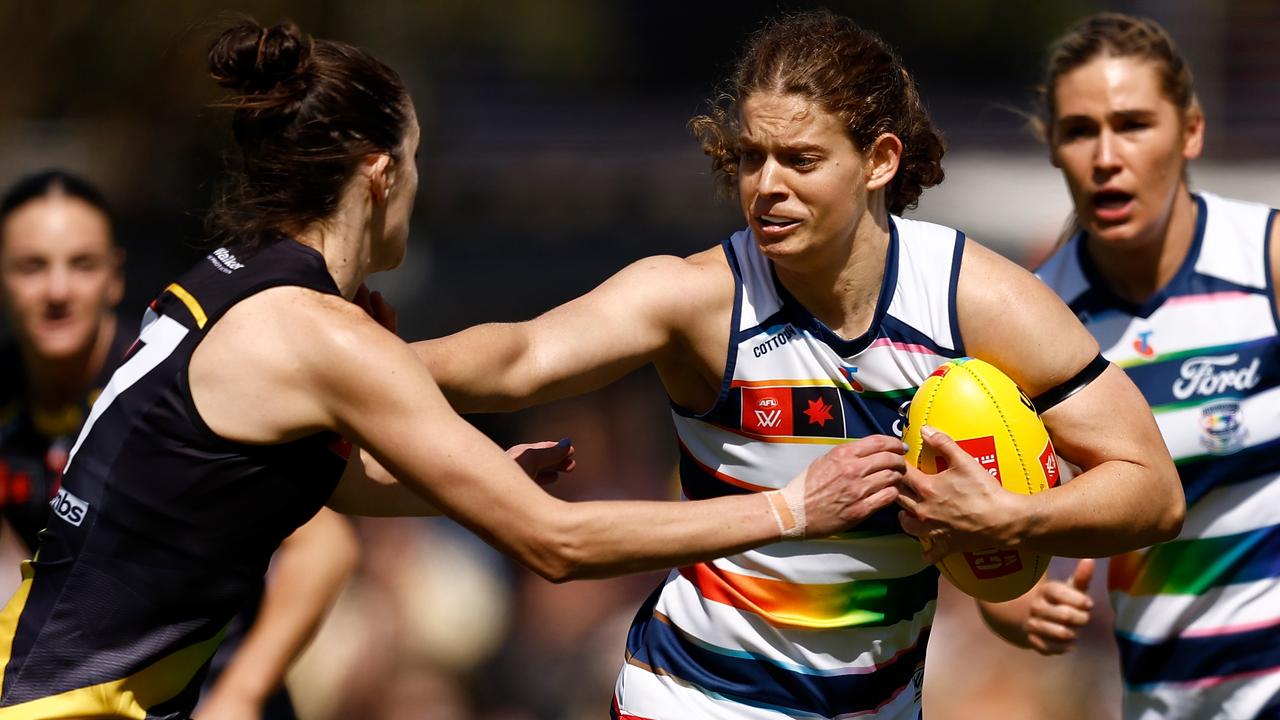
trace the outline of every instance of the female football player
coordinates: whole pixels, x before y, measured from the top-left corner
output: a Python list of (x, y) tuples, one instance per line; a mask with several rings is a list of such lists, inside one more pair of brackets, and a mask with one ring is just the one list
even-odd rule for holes
[[(352, 302), (367, 275), (401, 263), (417, 185), (418, 126), (411, 100), (396, 73), (367, 53), (343, 42), (310, 39), (291, 23), (268, 28), (247, 21), (224, 32), (208, 53), (212, 76), (232, 91), (233, 128), (242, 161), (212, 218), (227, 243), (174, 282), (150, 306), (140, 337), (97, 399), (74, 445), (37, 556), (24, 566), (24, 581), (0, 617), (0, 716), (7, 718), (119, 717), (186, 718), (194, 707), (199, 681), (232, 616), (258, 591), (272, 551), (324, 505), (361, 514), (425, 514), (439, 508), (546, 577), (559, 581), (685, 564), (788, 538), (819, 537), (842, 531), (895, 498), (904, 467), (901, 441), (883, 436), (840, 447), (797, 473), (779, 492), (712, 499), (702, 503), (562, 502), (543, 492), (529, 477), (571, 468), (570, 446), (550, 443), (515, 450), (520, 466), (454, 413), (410, 348)], [(353, 453), (343, 437), (365, 449)]]
[[(591, 292), (526, 323), (480, 326), (417, 348), (448, 398), (462, 410), (507, 410), (597, 388), (649, 362), (655, 366), (670, 397), (680, 449), (680, 478), (686, 498), (737, 497), (773, 491), (832, 444), (901, 432), (901, 409), (924, 380), (947, 359), (975, 355), (1002, 368), (1039, 402), (1057, 449), (1086, 470), (1071, 483), (1030, 498), (1006, 492), (952, 440), (926, 428), (926, 443), (947, 458), (952, 469), (928, 477), (910, 468), (899, 487), (901, 514), (887, 502), (845, 535), (765, 547), (674, 570), (635, 616), (614, 700), (613, 717), (645, 719), (839, 717), (918, 718), (926, 643), (934, 614), (938, 573), (929, 563), (955, 551), (1000, 547), (1083, 555), (1131, 549), (1176, 535), (1183, 511), (1176, 475), (1150, 415), (1129, 379), (1098, 356), (1097, 344), (1040, 281), (952, 229), (900, 217), (925, 188), (941, 181), (943, 148), (908, 72), (880, 38), (829, 12), (812, 12), (775, 19), (752, 37), (716, 105), (692, 124), (716, 171), (738, 198), (747, 227), (717, 246), (686, 258), (650, 257), (626, 268)], [(923, 558), (913, 534), (933, 543)]]
[[(1190, 68), (1164, 29), (1151, 20), (1104, 12), (1081, 21), (1053, 45), (1048, 62), (1042, 120), (1053, 163), (1062, 171), (1074, 203), (1076, 230), (1038, 272), (1100, 341), (1105, 356), (1124, 369), (1145, 396), (1177, 465), (1187, 505), (1185, 526), (1176, 540), (1110, 558), (1108, 579), (1124, 681), (1125, 718), (1262, 718), (1280, 714), (1280, 567), (1275, 560), (1280, 534), (1274, 508), (1280, 500), (1280, 408), (1273, 398), (1279, 374), (1275, 281), (1280, 230), (1273, 208), (1189, 190), (1188, 164), (1202, 152), (1205, 120), (1194, 90)], [(1084, 559), (1066, 582), (1045, 582), (1016, 602), (982, 608), (993, 628), (1012, 642), (1050, 655), (1067, 651), (1093, 608), (1086, 592), (1094, 562)]]

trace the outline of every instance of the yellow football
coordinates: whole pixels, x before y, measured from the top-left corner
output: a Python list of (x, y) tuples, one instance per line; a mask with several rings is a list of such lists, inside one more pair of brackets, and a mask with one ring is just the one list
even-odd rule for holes
[[(911, 401), (904, 439), (908, 446), (907, 460), (926, 473), (935, 473), (945, 469), (946, 461), (922, 445), (920, 428), (927, 424), (950, 436), (958, 445), (977, 460), (1005, 490), (1026, 495), (1038, 493), (1059, 484), (1059, 466), (1049, 437), (1030, 400), (1009, 377), (991, 364), (974, 358), (959, 358), (941, 365), (919, 388)], [(1032, 588), (1044, 572), (1051, 557), (1009, 548), (991, 548), (979, 551), (952, 553), (936, 564), (939, 569), (959, 590), (979, 599), (996, 602), (1014, 599)]]

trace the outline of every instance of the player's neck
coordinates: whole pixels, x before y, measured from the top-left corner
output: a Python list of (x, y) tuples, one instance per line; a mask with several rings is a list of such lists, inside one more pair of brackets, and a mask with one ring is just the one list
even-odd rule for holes
[(861, 336), (870, 326), (883, 283), (890, 233), (888, 214), (882, 208), (880, 212), (868, 212), (856, 226), (847, 240), (822, 249), (821, 257), (815, 256), (801, 266), (776, 267), (778, 278), (791, 294), (811, 313), (839, 335), (847, 339)]
[(28, 381), (28, 401), (34, 414), (57, 414), (69, 407), (77, 407), (85, 400), (85, 394), (102, 372), (115, 337), (117, 320), (114, 313), (109, 313), (99, 324), (94, 340), (83, 351), (61, 358), (37, 357), (35, 353), (24, 347), (22, 353)]
[(345, 199), (332, 217), (291, 234), (297, 241), (310, 247), (320, 253), (342, 296), (350, 300), (370, 273), (372, 233), (368, 216)]
[(1164, 224), (1153, 231), (1154, 240), (1123, 245), (1089, 241), (1089, 250), (1097, 268), (1115, 294), (1128, 301), (1139, 304), (1144, 303), (1166, 287), (1183, 265), (1194, 239), (1198, 210), (1196, 203), (1187, 189), (1182, 187), (1175, 196), (1172, 207)]

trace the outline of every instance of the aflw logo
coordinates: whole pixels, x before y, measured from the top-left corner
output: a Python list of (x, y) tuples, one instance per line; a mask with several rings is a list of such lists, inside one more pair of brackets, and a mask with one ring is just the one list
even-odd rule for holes
[(81, 526), (89, 508), (89, 504), (74, 495), (64, 488), (61, 488), (50, 502), (51, 509), (57, 516), (76, 526)]
[(754, 412), (757, 419), (757, 426), (763, 428), (776, 428), (781, 425), (782, 415), (782, 411), (779, 407), (779, 403), (777, 399), (773, 397), (764, 397), (758, 401), (757, 408), (773, 408), (768, 410), (755, 409)]
[(774, 428), (779, 427), (781, 423), (782, 413), (781, 409), (775, 409), (770, 411), (754, 410), (758, 426), (764, 428)]

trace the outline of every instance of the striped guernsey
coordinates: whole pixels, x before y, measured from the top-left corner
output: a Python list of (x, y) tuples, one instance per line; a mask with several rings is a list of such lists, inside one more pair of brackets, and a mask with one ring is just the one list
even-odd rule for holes
[(1099, 276), (1078, 234), (1042, 267), (1039, 274), (1066, 301), (1099, 341), (1106, 357), (1123, 368), (1145, 395), (1180, 473), (1188, 507), (1183, 531), (1174, 541), (1111, 559), (1109, 578), (1124, 680), (1126, 718), (1251, 718), (1280, 716), (1280, 387), (1276, 311), (1267, 242), (1277, 211), (1204, 193), (1197, 196), (1198, 226), (1186, 260), (1168, 285), (1141, 307), (1117, 298)]
[[(840, 536), (780, 543), (672, 572), (641, 609), (628, 636), (626, 662), (617, 681), (613, 717), (651, 719), (918, 718), (926, 645), (935, 610), (938, 573), (923, 562), (919, 543), (901, 530), (892, 505)], [(877, 433), (901, 436), (905, 405), (925, 378), (947, 359), (964, 356), (954, 309), (955, 288), (964, 242), (963, 234), (951, 229), (894, 217), (884, 278), (871, 325), (862, 337), (844, 340), (806, 311), (779, 282), (748, 231), (739, 232), (722, 245), (737, 283), (725, 374), (717, 403), (703, 415), (672, 407), (680, 447), (680, 480), (687, 500), (780, 488), (833, 445)]]

